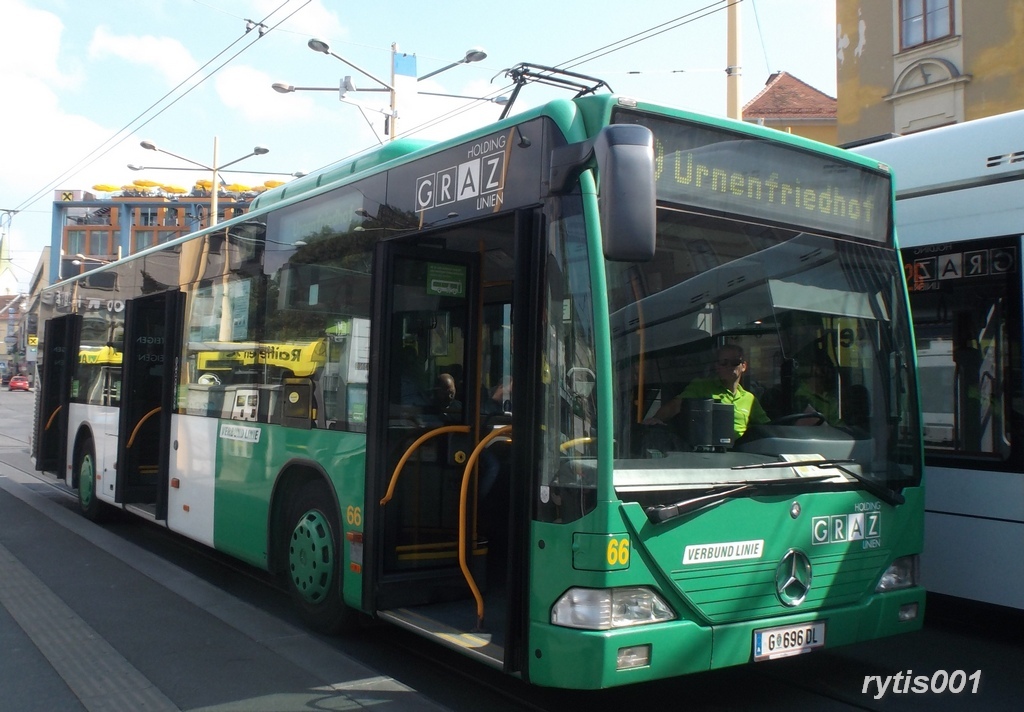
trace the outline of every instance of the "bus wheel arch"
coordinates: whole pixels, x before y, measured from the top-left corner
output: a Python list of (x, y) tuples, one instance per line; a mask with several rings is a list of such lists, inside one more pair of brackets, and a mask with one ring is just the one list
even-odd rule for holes
[(321, 633), (334, 634), (353, 628), (357, 614), (344, 603), (342, 596), (342, 583), (344, 575), (341, 522), (338, 506), (328, 479), (322, 469), (312, 463), (289, 463), (280, 473), (273, 497), (270, 532), (271, 570), (284, 578), (294, 605), (300, 617), (307, 626)]

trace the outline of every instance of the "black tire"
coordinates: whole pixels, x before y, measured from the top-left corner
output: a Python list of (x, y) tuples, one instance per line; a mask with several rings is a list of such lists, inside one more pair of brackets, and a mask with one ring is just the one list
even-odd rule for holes
[(97, 494), (95, 449), (91, 438), (87, 438), (76, 448), (73, 466), (75, 480), (77, 484), (79, 507), (82, 514), (91, 521), (98, 522), (104, 518), (108, 510), (106, 504), (100, 500)]
[(312, 481), (305, 484), (286, 506), (287, 510), (284, 532), (284, 552), (285, 574), (290, 595), (303, 623), (316, 632), (331, 635), (351, 629), (356, 623), (356, 612), (345, 605), (341, 593), (344, 563), (342, 553), (339, 521), (331, 490), (321, 481)]

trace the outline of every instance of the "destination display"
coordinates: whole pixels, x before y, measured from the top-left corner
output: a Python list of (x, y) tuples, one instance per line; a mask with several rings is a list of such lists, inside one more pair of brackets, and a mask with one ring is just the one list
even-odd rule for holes
[(805, 152), (796, 148), (741, 134), (629, 111), (618, 111), (613, 119), (620, 123), (634, 123), (646, 126), (654, 133), (657, 199), (695, 207), (767, 220), (777, 223), (880, 242), (889, 242), (890, 181), (888, 176), (822, 155)]

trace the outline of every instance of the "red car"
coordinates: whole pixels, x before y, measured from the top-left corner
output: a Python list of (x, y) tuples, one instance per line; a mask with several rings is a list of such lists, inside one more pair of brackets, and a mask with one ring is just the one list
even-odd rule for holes
[(18, 390), (29, 391), (30, 387), (28, 378), (25, 376), (16, 375), (11, 377), (8, 385), (10, 391)]

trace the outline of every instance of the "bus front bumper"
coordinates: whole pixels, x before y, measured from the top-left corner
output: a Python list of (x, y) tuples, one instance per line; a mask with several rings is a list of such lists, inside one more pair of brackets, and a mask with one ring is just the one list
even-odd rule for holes
[[(923, 623), (925, 592), (920, 586), (874, 595), (861, 604), (734, 623), (708, 626), (685, 620), (605, 631), (585, 631), (536, 622), (531, 623), (528, 655), (529, 681), (536, 685), (580, 689), (598, 689), (673, 677), (751, 662), (755, 659), (755, 637), (760, 630), (762, 643), (767, 640), (766, 630), (785, 631), (818, 623), (814, 635), (823, 637), (800, 652), (812, 652), (920, 629)], [(761, 655), (768, 659), (768, 645), (762, 645)], [(777, 655), (781, 657), (801, 653), (788, 651)]]

